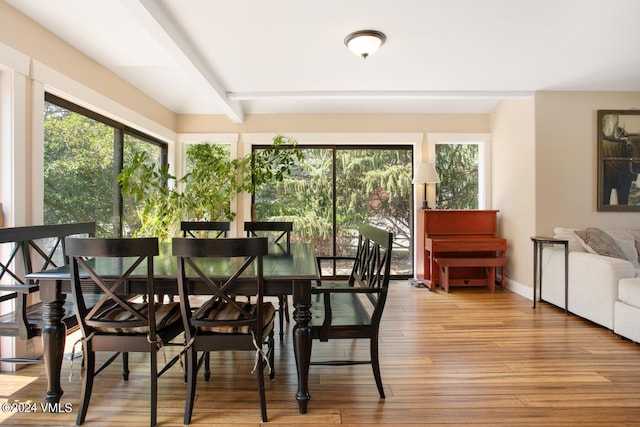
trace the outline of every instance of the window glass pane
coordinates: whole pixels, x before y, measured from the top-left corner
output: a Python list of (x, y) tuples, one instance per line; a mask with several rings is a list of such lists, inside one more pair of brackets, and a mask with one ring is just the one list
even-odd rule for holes
[(145, 153), (150, 162), (160, 166), (166, 162), (166, 144), (150, 136), (141, 133), (113, 120), (46, 92), (44, 108), (44, 224), (96, 221), (96, 235), (103, 237), (129, 236), (139, 224), (135, 208), (130, 201), (124, 200), (121, 205), (121, 197), (116, 179), (123, 165), (129, 165), (135, 153)]
[(356, 249), (359, 224), (366, 223), (394, 232), (394, 243), (392, 265), (392, 273), (396, 275), (412, 274), (412, 262), (411, 216), (412, 208), (412, 149), (341, 149), (337, 150), (336, 175), (336, 214), (337, 222), (336, 239), (338, 256), (354, 256)]
[[(129, 134), (124, 134), (123, 157), (123, 165), (130, 165), (135, 154), (140, 154), (145, 153), (148, 160), (149, 164), (154, 164), (159, 168), (162, 163), (162, 148), (145, 140)], [(136, 207), (133, 199), (130, 195), (123, 197), (123, 214), (122, 218), (123, 224), (123, 237), (131, 237), (134, 231), (140, 228), (141, 224), (140, 219), (136, 212)]]
[(327, 256), (333, 254), (332, 188), (333, 150), (322, 148), (303, 148), (304, 162), (292, 166), (292, 174), (279, 183), (275, 184), (266, 184), (256, 189), (255, 198), (255, 216), (257, 221), (292, 221), (294, 225), (293, 240), (300, 240), (313, 243), (317, 255)]
[(97, 221), (97, 234), (103, 236), (112, 236), (116, 233), (114, 220), (113, 203), (115, 191), (114, 166), (114, 128), (85, 116), (66, 109), (45, 101), (44, 134), (44, 224), (54, 224), (72, 222)]
[[(330, 256), (354, 256), (357, 245), (358, 226), (362, 223), (370, 223), (394, 232), (394, 253), (391, 272), (396, 275), (410, 275), (412, 271), (412, 240), (411, 235), (412, 213), (412, 148), (388, 149), (371, 148), (363, 149), (336, 146), (331, 148), (302, 148), (304, 155), (304, 164), (294, 166), (293, 175), (274, 185), (265, 185), (255, 191), (255, 219), (265, 221), (294, 221), (294, 237), (313, 242), (317, 255)], [(347, 275), (351, 269), (352, 261), (339, 260), (335, 264), (335, 275)], [(334, 264), (322, 263), (323, 275), (334, 275)], [(334, 178), (336, 191), (335, 197), (333, 193)], [(332, 229), (335, 221), (336, 230)]]
[(440, 209), (479, 209), (479, 144), (462, 143), (452, 144), (435, 144), (436, 161), (435, 166), (441, 181), (437, 186), (437, 197), (436, 206)]
[[(188, 196), (187, 202), (193, 201), (185, 215), (189, 215), (182, 220), (203, 221), (229, 221), (233, 219), (233, 215), (231, 211), (231, 203), (234, 192), (231, 187), (230, 179), (224, 181), (223, 177), (230, 177), (234, 175), (234, 170), (231, 164), (231, 151), (229, 145), (221, 144), (198, 143), (188, 145), (186, 152), (186, 172), (191, 174), (194, 181), (200, 185), (189, 185), (188, 180), (183, 193)], [(220, 182), (227, 182), (226, 186)]]

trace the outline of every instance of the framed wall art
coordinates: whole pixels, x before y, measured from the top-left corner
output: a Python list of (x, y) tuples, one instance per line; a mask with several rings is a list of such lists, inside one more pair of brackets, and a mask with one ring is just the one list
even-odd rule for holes
[(640, 211), (640, 110), (597, 110), (598, 130), (597, 146), (598, 154), (598, 174), (597, 205), (598, 211)]

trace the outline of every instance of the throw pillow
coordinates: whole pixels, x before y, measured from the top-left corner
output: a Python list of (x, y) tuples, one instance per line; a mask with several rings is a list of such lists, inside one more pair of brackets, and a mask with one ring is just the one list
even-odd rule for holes
[(626, 259), (624, 252), (611, 236), (599, 228), (591, 227), (582, 230), (576, 230), (575, 232), (579, 239), (584, 244), (587, 251), (601, 255), (623, 259)]

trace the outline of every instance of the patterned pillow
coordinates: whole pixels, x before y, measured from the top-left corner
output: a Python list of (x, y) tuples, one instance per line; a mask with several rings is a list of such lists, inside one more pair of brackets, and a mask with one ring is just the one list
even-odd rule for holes
[(575, 232), (578, 237), (589, 253), (590, 252), (605, 256), (618, 258), (627, 260), (624, 252), (611, 236), (599, 228), (590, 227), (583, 230), (576, 230)]

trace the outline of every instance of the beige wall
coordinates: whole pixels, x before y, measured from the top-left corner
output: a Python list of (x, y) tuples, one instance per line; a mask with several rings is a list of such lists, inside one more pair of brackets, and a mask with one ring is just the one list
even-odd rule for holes
[[(532, 282), (531, 273), (531, 245), (530, 236), (535, 235), (535, 177), (536, 173), (534, 119), (534, 98), (526, 100), (501, 101), (491, 115), (492, 150), (492, 169), (493, 209), (499, 209), (499, 234), (508, 239), (506, 274), (513, 286), (525, 285), (531, 287)], [(528, 293), (527, 289), (513, 289), (521, 293)]]
[(487, 114), (278, 114), (274, 115), (264, 114), (246, 114), (244, 123), (238, 124), (232, 123), (226, 116), (212, 115), (182, 115), (178, 117), (176, 132), (185, 133), (236, 132), (242, 133), (257, 132), (293, 133), (303, 132), (425, 132), (480, 133), (489, 131), (489, 122)]
[(536, 234), (549, 235), (555, 226), (572, 227), (595, 226), (609, 228), (637, 227), (640, 222), (640, 213), (626, 212), (597, 212), (597, 109), (628, 109), (640, 107), (640, 92), (629, 93), (623, 92), (540, 92), (535, 95), (536, 174), (535, 178), (536, 182)]
[(159, 124), (169, 129), (175, 129), (176, 114), (153, 100), (142, 92), (96, 62), (92, 60), (4, 2), (0, 1), (0, 41), (36, 61), (61, 73), (79, 83), (119, 103)]

